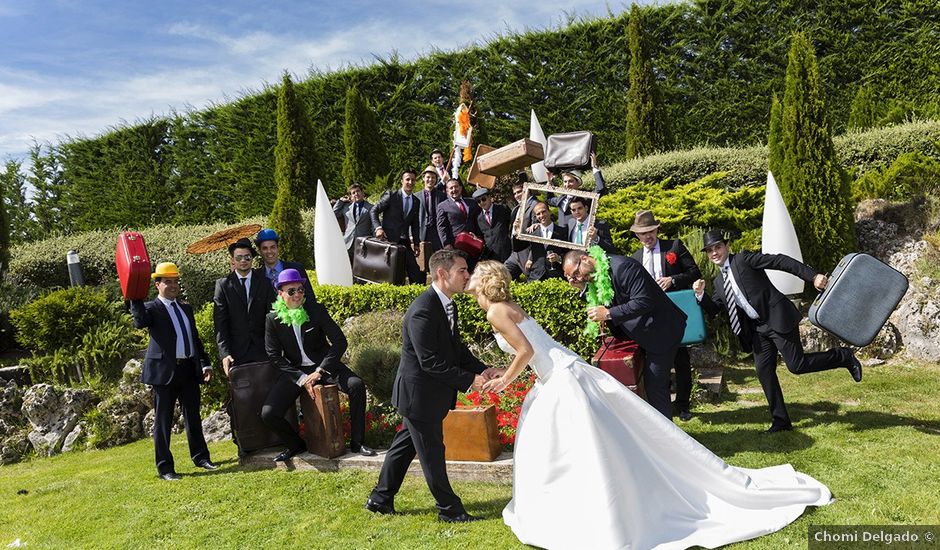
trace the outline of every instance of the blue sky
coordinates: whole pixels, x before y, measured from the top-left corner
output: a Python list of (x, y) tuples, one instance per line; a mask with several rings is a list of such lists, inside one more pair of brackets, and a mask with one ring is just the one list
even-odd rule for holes
[(623, 11), (628, 4), (590, 0), (544, 0), (525, 2), (473, 0), (300, 2), (164, 0), (158, 2), (82, 0), (0, 0), (0, 161), (23, 157), (32, 142), (58, 141), (69, 136), (93, 136), (117, 124), (225, 100), (276, 81), (285, 69), (301, 79), (312, 69), (331, 70), (350, 64), (369, 64), (375, 56), (388, 57), (394, 52), (408, 60), (434, 49), (452, 50), (513, 31), (559, 27), (572, 15), (590, 18)]

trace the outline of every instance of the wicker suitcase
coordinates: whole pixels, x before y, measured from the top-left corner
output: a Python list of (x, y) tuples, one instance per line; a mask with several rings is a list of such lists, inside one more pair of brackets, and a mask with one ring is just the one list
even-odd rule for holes
[(338, 385), (315, 385), (311, 391), (302, 391), (300, 397), (304, 426), (304, 438), (309, 452), (325, 458), (334, 458), (345, 453), (344, 436), (339, 406), (339, 396)]
[(591, 154), (595, 152), (596, 144), (595, 136), (590, 131), (580, 131), (549, 135), (545, 149), (545, 166), (547, 170), (554, 172), (573, 169), (586, 170), (591, 169)]
[(852, 253), (843, 257), (830, 276), (827, 287), (812, 303), (808, 315), (810, 322), (855, 346), (862, 347), (868, 345), (877, 335), (908, 289), (908, 279), (898, 271), (868, 254)]
[(358, 281), (373, 283), (389, 283), (395, 285), (401, 285), (405, 283), (405, 251), (404, 246), (388, 242), (380, 239), (367, 237), (360, 237), (355, 240), (353, 260), (353, 275)]
[(529, 139), (523, 139), (480, 156), (477, 161), (480, 172), (494, 176), (503, 176), (542, 160), (544, 156), (542, 145)]
[[(232, 429), (241, 450), (247, 452), (283, 445), (281, 439), (265, 425), (261, 418), (260, 413), (269, 391), (279, 376), (279, 371), (268, 362), (264, 361), (232, 365), (229, 371), (229, 382), (232, 401)], [(296, 430), (297, 424), (296, 407), (289, 407), (285, 417)]]
[(611, 375), (629, 389), (638, 395), (645, 398), (645, 393), (643, 387), (643, 375), (644, 357), (642, 349), (635, 342), (628, 340), (623, 340), (612, 337), (607, 337), (602, 340), (601, 346), (592, 359), (592, 364)]
[(706, 333), (704, 317), (700, 306), (695, 298), (694, 293), (690, 288), (685, 290), (671, 291), (665, 294), (687, 315), (685, 332), (681, 341), (682, 346), (703, 343), (706, 338)]
[(117, 242), (115, 260), (117, 270), (123, 296), (127, 300), (143, 300), (148, 297), (151, 280), (151, 264), (143, 236), (137, 232), (128, 231), (120, 234)]

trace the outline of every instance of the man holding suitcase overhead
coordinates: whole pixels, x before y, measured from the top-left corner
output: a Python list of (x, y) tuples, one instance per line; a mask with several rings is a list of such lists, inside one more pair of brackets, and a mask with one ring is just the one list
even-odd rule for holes
[(810, 267), (785, 255), (763, 254), (744, 251), (730, 255), (728, 240), (720, 230), (710, 230), (704, 236), (703, 251), (721, 270), (715, 281), (715, 289), (712, 298), (704, 294), (705, 282), (699, 278), (693, 285), (696, 298), (706, 312), (713, 315), (726, 310), (733, 331), (738, 337), (744, 351), (753, 351), (757, 375), (771, 410), (772, 423), (767, 433), (792, 430), (792, 424), (786, 408), (776, 371), (776, 357), (779, 350), (788, 369), (795, 375), (841, 368), (846, 368), (857, 383), (863, 378), (861, 364), (849, 348), (839, 348), (817, 353), (804, 353), (798, 329), (801, 315), (796, 307), (772, 285), (765, 271), (769, 269), (787, 272), (810, 282), (819, 290), (825, 289), (829, 279), (823, 274), (818, 274)]
[(130, 308), (136, 328), (148, 328), (150, 338), (142, 369), (141, 382), (152, 386), (155, 414), (153, 434), (157, 470), (160, 478), (168, 481), (181, 479), (175, 470), (173, 457), (169, 445), (175, 403), (180, 402), (191, 458), (196, 466), (208, 470), (214, 470), (219, 467), (211, 461), (203, 433), (200, 412), (200, 383), (208, 383), (211, 375), (211, 365), (197, 330), (192, 307), (177, 300), (180, 289), (178, 268), (174, 263), (164, 262), (158, 264), (152, 277), (159, 296), (155, 300), (145, 303), (141, 300), (131, 300)]

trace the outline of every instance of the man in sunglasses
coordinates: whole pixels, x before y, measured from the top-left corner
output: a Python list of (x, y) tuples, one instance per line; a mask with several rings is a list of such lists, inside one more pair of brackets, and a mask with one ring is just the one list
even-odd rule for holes
[(362, 444), (365, 430), (366, 388), (364, 382), (340, 361), (347, 348), (347, 340), (341, 329), (329, 315), (325, 307), (305, 292), (305, 280), (297, 270), (289, 268), (280, 273), (276, 282), (278, 297), (266, 319), (265, 344), (267, 355), (272, 364), (282, 372), (270, 390), (261, 412), (262, 421), (279, 436), (288, 448), (275, 457), (275, 461), (285, 461), (306, 450), (306, 445), (283, 416), (305, 388), (321, 383), (338, 384), (341, 391), (348, 395), (351, 421), (351, 452), (373, 457), (375, 452)]

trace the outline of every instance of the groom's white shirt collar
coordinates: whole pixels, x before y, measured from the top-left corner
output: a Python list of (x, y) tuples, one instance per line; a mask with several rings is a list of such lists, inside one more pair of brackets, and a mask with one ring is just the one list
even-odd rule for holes
[(436, 285), (436, 283), (432, 283), (431, 286), (437, 294), (446, 310), (447, 305), (452, 302), (452, 299), (446, 296)]

